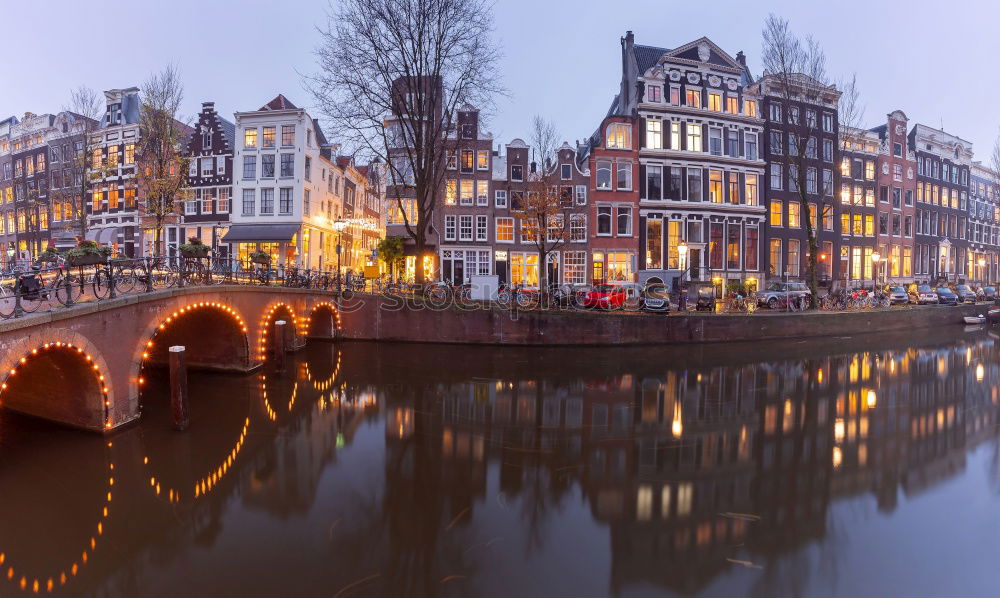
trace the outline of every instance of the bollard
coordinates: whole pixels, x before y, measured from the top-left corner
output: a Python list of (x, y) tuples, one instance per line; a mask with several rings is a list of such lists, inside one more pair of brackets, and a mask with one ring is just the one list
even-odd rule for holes
[(187, 429), (189, 422), (187, 372), (185, 361), (185, 346), (170, 346), (169, 350), (169, 371), (171, 406), (174, 428), (182, 431)]
[(278, 373), (285, 371), (286, 353), (287, 344), (286, 329), (287, 323), (283, 320), (279, 320), (275, 322), (274, 339), (274, 348), (275, 368)]

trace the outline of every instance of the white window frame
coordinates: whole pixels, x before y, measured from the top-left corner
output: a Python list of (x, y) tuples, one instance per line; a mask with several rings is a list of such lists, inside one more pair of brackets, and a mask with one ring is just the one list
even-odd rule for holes
[(495, 193), (495, 204), (494, 204), (496, 208), (508, 208), (508, 198), (506, 190), (496, 190)]

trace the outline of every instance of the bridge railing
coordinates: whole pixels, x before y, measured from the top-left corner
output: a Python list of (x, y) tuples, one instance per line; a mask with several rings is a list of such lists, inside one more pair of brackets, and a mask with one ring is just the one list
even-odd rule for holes
[(0, 318), (6, 319), (23, 317), (39, 311), (47, 311), (80, 303), (106, 300), (125, 295), (140, 294), (173, 287), (205, 287), (225, 284), (330, 290), (345, 293), (364, 290), (367, 285), (363, 277), (348, 272), (342, 277), (337, 272), (229, 258), (171, 256), (139, 258), (114, 258), (91, 264), (68, 263), (64, 260), (21, 266), (0, 274)]

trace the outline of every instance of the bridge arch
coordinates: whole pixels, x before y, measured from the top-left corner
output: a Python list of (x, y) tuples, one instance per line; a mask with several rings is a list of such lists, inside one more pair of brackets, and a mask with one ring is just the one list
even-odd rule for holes
[(257, 358), (263, 362), (269, 358), (274, 348), (274, 334), (275, 322), (282, 320), (287, 322), (286, 328), (290, 336), (289, 343), (285, 346), (290, 349), (298, 345), (302, 331), (302, 322), (296, 315), (294, 307), (287, 303), (278, 302), (270, 305), (262, 317), (260, 323), (260, 332)]
[(309, 314), (305, 319), (304, 326), (306, 336), (310, 338), (325, 339), (333, 339), (341, 328), (340, 312), (330, 301), (324, 301), (314, 304), (311, 308)]
[(253, 368), (250, 350), (247, 325), (239, 311), (230, 305), (219, 301), (204, 301), (186, 302), (182, 300), (155, 316), (140, 336), (140, 345), (136, 348), (132, 378), (139, 392), (145, 381), (143, 370), (149, 365), (165, 365), (168, 361), (168, 348), (173, 345), (182, 345), (186, 347), (185, 360), (189, 367), (222, 371), (248, 372)]
[(0, 405), (9, 409), (70, 426), (92, 430), (109, 430), (116, 425), (112, 415), (117, 396), (107, 362), (92, 342), (78, 333), (67, 329), (55, 329), (36, 332), (18, 341), (0, 357)]

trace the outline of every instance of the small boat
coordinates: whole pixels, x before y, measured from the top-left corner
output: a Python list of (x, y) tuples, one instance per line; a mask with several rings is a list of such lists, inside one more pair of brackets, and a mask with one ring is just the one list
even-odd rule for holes
[(1000, 323), (1000, 308), (992, 309), (987, 312), (987, 317), (991, 322), (996, 323)]
[(976, 316), (965, 316), (963, 319), (965, 324), (981, 324), (985, 322), (987, 318), (981, 314)]

